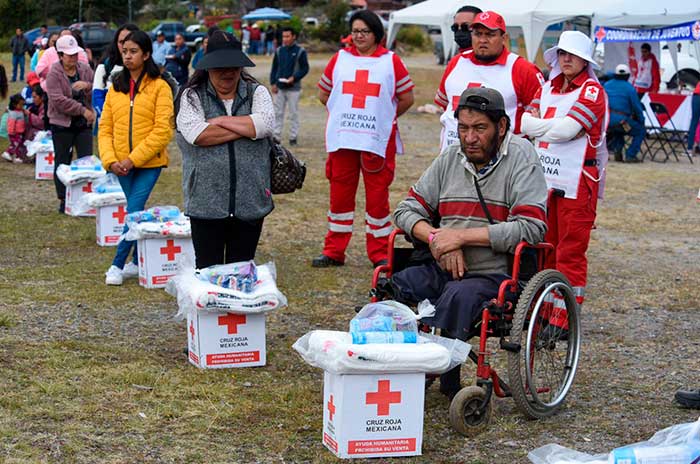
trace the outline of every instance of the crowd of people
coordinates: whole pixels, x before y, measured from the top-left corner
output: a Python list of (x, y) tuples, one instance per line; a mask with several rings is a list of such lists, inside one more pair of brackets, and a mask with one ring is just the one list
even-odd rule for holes
[[(367, 10), (356, 11), (349, 20), (352, 43), (332, 56), (318, 81), (319, 99), (329, 112), (326, 130), (326, 174), (330, 189), (326, 236), (321, 254), (310, 261), (313, 267), (343, 266), (352, 234), (356, 194), (361, 174), (366, 194), (365, 227), (367, 257), (374, 267), (386, 265), (388, 240), (394, 224), (406, 232), (415, 244), (427, 247), (430, 257), (425, 263), (394, 274), (391, 283), (397, 299), (413, 303), (428, 298), (436, 305), (436, 314), (425, 322), (456, 338), (465, 338), (485, 303), (496, 296), (500, 283), (508, 277), (508, 258), (519, 242), (537, 243), (545, 240), (555, 245), (546, 266), (561, 271), (573, 287), (579, 307), (583, 304), (587, 279), (587, 250), (610, 147), (618, 155), (624, 143), (619, 137), (606, 141), (608, 127), (620, 125), (634, 138), (625, 155), (628, 161), (636, 159), (644, 133), (639, 93), (654, 89), (654, 58), (645, 54), (639, 67), (643, 76), (630, 85), (630, 68), (624, 63), (616, 68), (614, 79), (602, 86), (597, 77), (591, 39), (579, 31), (565, 31), (543, 56), (549, 68), (548, 81), (534, 64), (507, 50), (508, 36), (503, 16), (468, 5), (456, 12), (452, 28), (459, 50), (436, 83), (435, 103), (443, 108), (439, 154), (391, 215), (389, 196), (398, 154), (403, 150), (397, 119), (414, 104), (414, 84), (400, 56), (383, 46), (384, 28), (378, 16)], [(91, 155), (93, 126), (98, 124), (98, 151), (104, 168), (117, 176), (127, 198), (127, 213), (142, 210), (169, 158), (167, 147), (174, 133), (183, 161), (182, 185), (185, 213), (190, 219), (197, 268), (254, 259), (265, 217), (273, 210), (269, 154), (272, 143), (280, 143), (286, 110), (290, 117), (289, 143), (295, 146), (299, 131), (298, 106), (302, 81), (309, 71), (308, 57), (291, 28), (266, 29), (264, 37), (257, 25), (244, 28), (241, 40), (232, 33), (213, 28), (193, 59), (182, 35), (171, 46), (160, 33), (154, 41), (132, 24), (120, 26), (94, 74), (80, 36), (69, 29), (47, 39), (31, 79), (32, 109), (25, 109), (26, 97), (12, 96), (9, 110), (10, 160), (23, 160), (18, 134), (46, 119), (53, 138), (57, 165), (70, 163), (74, 147), (78, 156)], [(137, 274), (137, 252), (133, 242), (122, 241), (106, 274), (106, 284), (117, 285)], [(255, 65), (246, 52), (247, 45), (251, 54), (273, 53), (269, 90), (245, 70)], [(551, 316), (545, 329), (561, 340), (569, 337), (566, 310)], [(441, 391), (451, 397), (461, 388), (459, 366), (441, 377)], [(13, 56), (31, 52), (19, 28), (13, 40)], [(57, 179), (56, 193), (63, 210), (66, 189)], [(566, 308), (564, 302), (553, 301), (554, 308)]]

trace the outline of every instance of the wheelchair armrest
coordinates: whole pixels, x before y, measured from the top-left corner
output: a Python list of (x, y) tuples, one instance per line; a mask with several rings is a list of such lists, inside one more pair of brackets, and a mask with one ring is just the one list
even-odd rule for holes
[(516, 247), (513, 262), (512, 279), (517, 281), (519, 277), (522, 254), (525, 249), (532, 249), (537, 250), (538, 260), (538, 269), (542, 269), (546, 255), (554, 249), (553, 245), (547, 242), (541, 242), (534, 245), (524, 241), (521, 241)]

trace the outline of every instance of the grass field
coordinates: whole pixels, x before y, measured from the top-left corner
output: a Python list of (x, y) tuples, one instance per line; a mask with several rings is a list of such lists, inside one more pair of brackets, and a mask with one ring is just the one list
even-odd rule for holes
[[(115, 249), (96, 247), (94, 219), (58, 216), (53, 183), (34, 181), (32, 166), (0, 163), (0, 462), (132, 463), (189, 462), (336, 462), (321, 444), (322, 402), (322, 372), (307, 365), (290, 349), (294, 340), (316, 328), (345, 329), (355, 306), (366, 302), (372, 268), (364, 252), (364, 228), (358, 220), (345, 267), (327, 270), (312, 269), (308, 262), (321, 251), (328, 197), (323, 136), (326, 112), (315, 99), (314, 85), (328, 56), (312, 56), (312, 73), (304, 82), (301, 143), (295, 152), (310, 168), (303, 191), (276, 198), (276, 209), (266, 220), (257, 260), (276, 262), (279, 288), (289, 297), (289, 307), (268, 316), (268, 365), (261, 368), (203, 371), (188, 364), (182, 350), (186, 343), (185, 323), (174, 320), (176, 301), (162, 290), (145, 290), (132, 280), (119, 287), (104, 286), (104, 272), (109, 266)], [(696, 419), (698, 414), (675, 408), (670, 399), (678, 386), (700, 387), (700, 318), (698, 314), (700, 248), (697, 237), (700, 220), (695, 195), (700, 185), (697, 166), (685, 162), (610, 165), (606, 200), (599, 205), (599, 215), (591, 243), (589, 296), (583, 311), (584, 343), (579, 374), (565, 409), (555, 417), (539, 421), (526, 421), (510, 399), (496, 400), (494, 423), (479, 439), (464, 439), (450, 429), (447, 417), (448, 402), (434, 387), (427, 391), (423, 456), (400, 462), (525, 463), (528, 450), (552, 442), (594, 453), (648, 438), (656, 429)], [(439, 129), (437, 117), (410, 112), (400, 120), (407, 154), (399, 159), (390, 202), (395, 206), (436, 154)], [(416, 84), (416, 106), (431, 101), (442, 70), (431, 64), (429, 55), (405, 59)], [(182, 204), (180, 158), (173, 143), (173, 161), (156, 186), (149, 204)], [(270, 59), (260, 59), (253, 73), (264, 81)], [(357, 210), (361, 218), (365, 197), (360, 187)], [(465, 385), (473, 381), (474, 368), (465, 368)], [(494, 365), (502, 366), (504, 357), (498, 355)]]

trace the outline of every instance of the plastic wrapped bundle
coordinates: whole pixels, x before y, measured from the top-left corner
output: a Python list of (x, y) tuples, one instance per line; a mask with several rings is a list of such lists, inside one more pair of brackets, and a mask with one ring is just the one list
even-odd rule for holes
[(103, 170), (100, 160), (94, 155), (85, 156), (72, 161), (70, 165), (70, 171), (99, 171)]
[[(94, 181), (103, 177), (107, 174), (101, 165), (99, 159), (92, 155), (73, 160), (70, 166), (63, 164), (59, 165), (56, 170), (56, 174), (63, 184), (67, 186), (89, 181)], [(80, 163), (76, 165), (76, 169), (72, 169), (75, 163)]]
[(34, 157), (38, 153), (49, 153), (54, 152), (54, 149), (52, 140), (52, 136), (50, 131), (38, 131), (32, 140), (26, 140), (24, 143), (27, 148), (27, 157)]
[(350, 322), (350, 333), (355, 344), (371, 344), (378, 343), (383, 344), (392, 343), (416, 343), (418, 330), (417, 321), (422, 318), (432, 316), (436, 310), (427, 299), (418, 305), (418, 314), (414, 313), (409, 307), (395, 301), (382, 301), (365, 305)]
[(180, 217), (181, 213), (178, 207), (169, 205), (167, 206), (157, 206), (145, 210), (132, 213), (126, 216), (126, 224), (131, 228), (133, 224), (137, 224), (147, 222), (162, 222), (160, 223), (176, 220)]
[[(183, 266), (180, 272), (170, 279), (166, 287), (166, 291), (177, 298), (179, 310), (177, 317), (184, 318), (188, 312), (206, 311), (220, 313), (227, 312), (245, 314), (257, 314), (271, 311), (287, 305), (286, 297), (278, 290), (276, 283), (276, 271), (273, 262), (256, 267), (257, 280), (250, 292), (245, 292), (234, 289), (221, 287), (208, 281), (200, 280), (192, 267)], [(200, 274), (207, 269), (198, 271)], [(233, 263), (239, 265), (246, 263)]]
[(237, 290), (246, 293), (251, 293), (258, 280), (257, 269), (253, 260), (249, 261), (212, 266), (195, 272), (199, 279), (227, 289)]

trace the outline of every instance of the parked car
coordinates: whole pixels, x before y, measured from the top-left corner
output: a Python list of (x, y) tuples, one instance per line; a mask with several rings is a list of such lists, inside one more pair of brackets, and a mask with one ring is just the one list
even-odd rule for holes
[(149, 34), (154, 41), (157, 33), (161, 31), (163, 32), (167, 41), (173, 43), (176, 34), (182, 34), (189, 48), (195, 49), (206, 35), (206, 33), (200, 32), (188, 32), (182, 22), (161, 22), (156, 27), (151, 30)]
[(68, 27), (72, 30), (76, 30), (80, 31), (85, 47), (91, 50), (94, 58), (97, 59), (111, 43), (115, 34), (115, 30), (109, 28), (106, 22), (84, 22), (82, 23), (75, 23)]
[[(37, 47), (40, 43), (41, 39), (40, 34), (40, 28), (35, 28), (29, 30), (24, 33), (27, 39), (32, 46)], [(65, 26), (48, 26), (47, 28), (49, 34), (54, 33), (58, 33), (62, 30), (66, 28)]]

